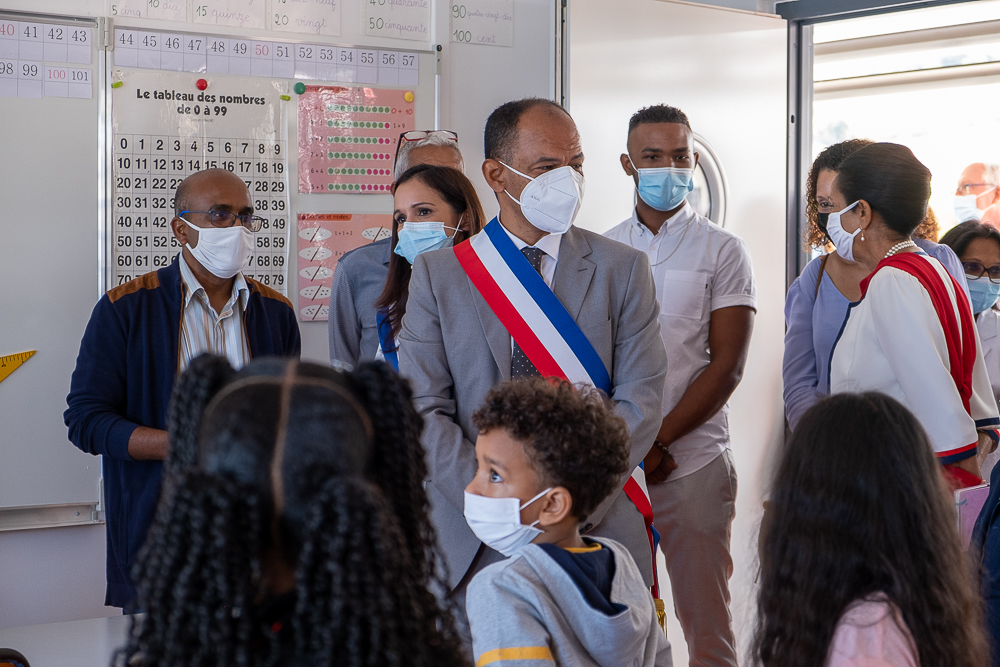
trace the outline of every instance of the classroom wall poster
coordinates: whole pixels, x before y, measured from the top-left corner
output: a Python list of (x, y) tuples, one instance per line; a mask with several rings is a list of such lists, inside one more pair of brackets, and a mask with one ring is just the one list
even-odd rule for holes
[(301, 321), (327, 321), (334, 272), (338, 261), (344, 254), (361, 246), (391, 236), (391, 214), (338, 214), (298, 213), (298, 257), (297, 261), (299, 293), (298, 300), (298, 313)]
[(299, 192), (310, 194), (328, 193), (341, 194), (389, 194), (393, 176), (392, 171), (396, 148), (401, 133), (414, 129), (414, 92), (405, 90), (331, 86), (306, 86), (305, 92), (299, 96), (298, 107)]
[(255, 252), (243, 273), (285, 294), (287, 288), (289, 192), (284, 103), (280, 99), (285, 83), (270, 80), (212, 77), (206, 90), (198, 91), (195, 77), (188, 74), (119, 70), (121, 85), (112, 89), (114, 191), (111, 222), (111, 288), (169, 264), (181, 249), (169, 226), (174, 216), (174, 190), (187, 175), (208, 168), (223, 168), (234, 172), (248, 184), (255, 213), (266, 219), (263, 229), (254, 234)]

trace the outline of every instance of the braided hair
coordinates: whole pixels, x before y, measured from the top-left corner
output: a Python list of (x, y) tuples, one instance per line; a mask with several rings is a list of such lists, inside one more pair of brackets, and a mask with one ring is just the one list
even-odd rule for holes
[[(152, 666), (278, 666), (294, 660), (313, 665), (379, 666), (384, 665), (466, 665), (451, 615), (443, 611), (428, 586), (441, 586), (422, 481), (427, 472), (417, 441), (423, 424), (411, 405), (409, 385), (383, 364), (369, 364), (352, 373), (286, 359), (262, 359), (235, 373), (225, 360), (205, 354), (193, 361), (177, 383), (168, 419), (171, 447), (165, 471), (165, 492), (134, 573), (145, 619), (133, 623), (126, 647), (116, 656), (116, 663)], [(275, 582), (276, 560), (295, 575), (291, 633), (280, 635), (265, 624), (264, 601), (284, 592)]]

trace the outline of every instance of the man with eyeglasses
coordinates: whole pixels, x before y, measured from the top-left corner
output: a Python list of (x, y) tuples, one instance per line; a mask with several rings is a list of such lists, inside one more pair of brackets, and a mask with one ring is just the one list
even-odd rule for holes
[[(354, 365), (362, 361), (374, 359), (379, 347), (375, 302), (382, 293), (388, 273), (392, 250), (390, 238), (386, 237), (345, 253), (337, 263), (331, 293), (329, 312), (329, 338), (331, 363), (338, 362)], [(394, 179), (397, 179), (411, 167), (424, 164), (449, 167), (464, 171), (464, 161), (459, 147), (457, 134), (448, 130), (421, 130), (404, 132), (400, 135), (394, 165)]]
[(954, 208), (956, 222), (960, 223), (972, 220), (979, 221), (996, 227), (1000, 225), (1000, 191), (1000, 164), (974, 163), (966, 167), (961, 173), (955, 193)]
[(139, 277), (106, 293), (97, 304), (83, 337), (64, 417), (72, 443), (85, 452), (102, 456), (107, 532), (107, 605), (134, 610), (135, 592), (130, 572), (151, 520), (160, 491), (162, 464), (168, 453), (167, 411), (175, 379), (199, 354), (210, 353), (225, 357), (237, 369), (256, 357), (300, 355), (300, 336), (293, 307), (284, 296), (241, 273), (251, 259), (253, 235), (265, 221), (255, 215), (247, 185), (229, 170), (213, 169), (192, 174), (182, 182), (175, 193), (172, 232), (182, 248), (171, 265)]

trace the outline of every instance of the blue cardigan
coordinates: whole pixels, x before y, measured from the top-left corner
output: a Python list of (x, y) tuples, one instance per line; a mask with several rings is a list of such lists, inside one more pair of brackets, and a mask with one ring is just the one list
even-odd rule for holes
[[(96, 305), (83, 337), (64, 416), (71, 442), (85, 452), (103, 457), (103, 468), (107, 539), (107, 605), (125, 607), (136, 597), (130, 571), (153, 517), (161, 485), (162, 462), (133, 460), (128, 453), (128, 440), (138, 425), (165, 430), (169, 401), (179, 365), (179, 337), (183, 303), (180, 270), (177, 259), (167, 267), (144, 275), (108, 292)], [(252, 359), (267, 356), (299, 356), (301, 347), (300, 335), (292, 304), (279, 293), (247, 277), (250, 292), (244, 316), (244, 326)]]

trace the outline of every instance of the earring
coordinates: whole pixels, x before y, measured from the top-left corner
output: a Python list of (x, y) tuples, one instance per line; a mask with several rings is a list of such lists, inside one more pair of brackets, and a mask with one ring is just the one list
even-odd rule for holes
[(860, 239), (863, 243), (865, 241), (864, 232), (863, 228), (860, 235)]

